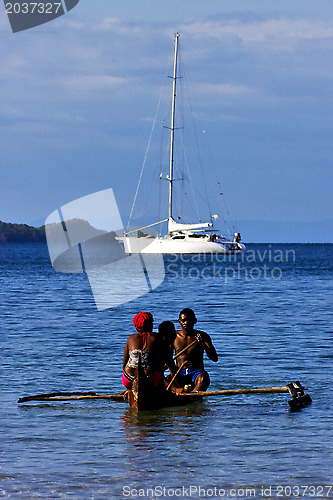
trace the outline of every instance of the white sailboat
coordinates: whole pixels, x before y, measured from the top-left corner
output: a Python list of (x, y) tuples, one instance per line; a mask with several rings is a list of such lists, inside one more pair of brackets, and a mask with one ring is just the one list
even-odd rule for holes
[[(245, 245), (240, 242), (240, 234), (236, 232), (233, 239), (226, 238), (218, 233), (214, 226), (214, 222), (219, 217), (216, 215), (211, 216), (211, 221), (204, 223), (186, 224), (177, 222), (174, 218), (173, 213), (173, 191), (175, 178), (174, 177), (174, 142), (175, 122), (176, 100), (177, 70), (178, 60), (178, 46), (179, 32), (175, 35), (172, 96), (170, 134), (169, 174), (166, 179), (169, 184), (168, 218), (159, 221), (130, 231), (127, 231), (121, 239), (124, 245), (125, 253), (130, 254), (231, 254), (240, 253), (245, 251)], [(154, 237), (144, 234), (143, 230), (162, 223), (168, 223), (168, 230), (166, 235)]]

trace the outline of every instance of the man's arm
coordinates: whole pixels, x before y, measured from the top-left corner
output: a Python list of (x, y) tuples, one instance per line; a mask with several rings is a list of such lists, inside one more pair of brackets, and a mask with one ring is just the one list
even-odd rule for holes
[(203, 332), (199, 331), (196, 336), (199, 342), (203, 347), (209, 359), (213, 360), (211, 361), (217, 362), (218, 360), (218, 356), (214, 346), (213, 347), (212, 341), (209, 335), (205, 332)]

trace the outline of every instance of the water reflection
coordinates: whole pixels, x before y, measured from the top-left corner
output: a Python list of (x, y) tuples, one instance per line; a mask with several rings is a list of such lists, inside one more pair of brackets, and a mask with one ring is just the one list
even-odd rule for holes
[(172, 433), (182, 432), (182, 435), (188, 429), (192, 431), (195, 426), (196, 418), (202, 419), (203, 415), (210, 411), (203, 401), (199, 401), (183, 407), (164, 408), (152, 411), (137, 411), (136, 409), (128, 408), (121, 417), (125, 437), (129, 437), (136, 434), (150, 435), (152, 433), (157, 433), (161, 432), (165, 433), (166, 429), (170, 429)]
[(175, 474), (175, 467), (181, 467), (183, 473), (193, 471), (199, 465), (197, 457), (192, 467), (190, 457), (197, 455), (197, 439), (202, 439), (208, 431), (206, 422), (212, 421), (212, 411), (202, 400), (184, 407), (165, 408), (153, 411), (138, 411), (130, 408), (126, 409), (121, 418), (121, 430), (123, 434), (124, 454), (127, 458), (127, 481), (142, 484), (144, 473), (145, 483), (156, 481), (157, 474), (161, 474), (166, 480)]

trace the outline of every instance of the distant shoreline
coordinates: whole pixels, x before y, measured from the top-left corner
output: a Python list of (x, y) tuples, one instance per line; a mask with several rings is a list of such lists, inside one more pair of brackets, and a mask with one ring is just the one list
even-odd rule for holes
[[(46, 243), (46, 229), (45, 225), (40, 227), (34, 227), (26, 224), (14, 223), (7, 223), (0, 221), (0, 243)], [(97, 229), (91, 226), (87, 221), (80, 219), (71, 219), (61, 223), (55, 223), (47, 225), (48, 236), (53, 235), (53, 237), (59, 237), (59, 230), (63, 235), (63, 231), (71, 230), (77, 233), (84, 235), (86, 239), (102, 236), (106, 231)]]
[(45, 225), (38, 228), (25, 224), (11, 223), (7, 223), (0, 221), (0, 243), (4, 243), (11, 242), (17, 243), (34, 242), (32, 243), (46, 242)]
[[(14, 223), (7, 223), (0, 221), (0, 243), (46, 243), (46, 239), (45, 226), (38, 227), (30, 226), (26, 224)], [(287, 244), (291, 245), (296, 244), (333, 244), (330, 242), (278, 242), (271, 243), (269, 242), (247, 242), (247, 244), (261, 244), (265, 245), (276, 244)], [(98, 231), (99, 234), (102, 233)]]

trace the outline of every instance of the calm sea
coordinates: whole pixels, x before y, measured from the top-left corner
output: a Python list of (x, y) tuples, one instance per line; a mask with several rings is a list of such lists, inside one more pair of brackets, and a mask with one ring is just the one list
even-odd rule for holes
[[(127, 304), (100, 312), (96, 309), (86, 275), (65, 275), (52, 270), (45, 244), (1, 244), (2, 365), (1, 422), (2, 442), (1, 493), (5, 498), (88, 499), (137, 498), (333, 498), (332, 419), (333, 372), (332, 305), (333, 245), (248, 245), (248, 254), (235, 260), (192, 261), (170, 259), (165, 262), (166, 278), (156, 290)], [(217, 364), (207, 360), (206, 366), (211, 376), (211, 389), (279, 386), (298, 379), (307, 387), (313, 404), (297, 412), (290, 411), (287, 394), (211, 397), (183, 408), (172, 408), (137, 413), (122, 403), (103, 401), (89, 401), (17, 404), (18, 398), (25, 395), (61, 390), (90, 390), (110, 394), (123, 390), (120, 381), (123, 349), (127, 336), (133, 331), (132, 318), (140, 309), (153, 312), (156, 324), (167, 319), (176, 323), (180, 309), (191, 306), (197, 314), (199, 327), (210, 334), (220, 356)]]

